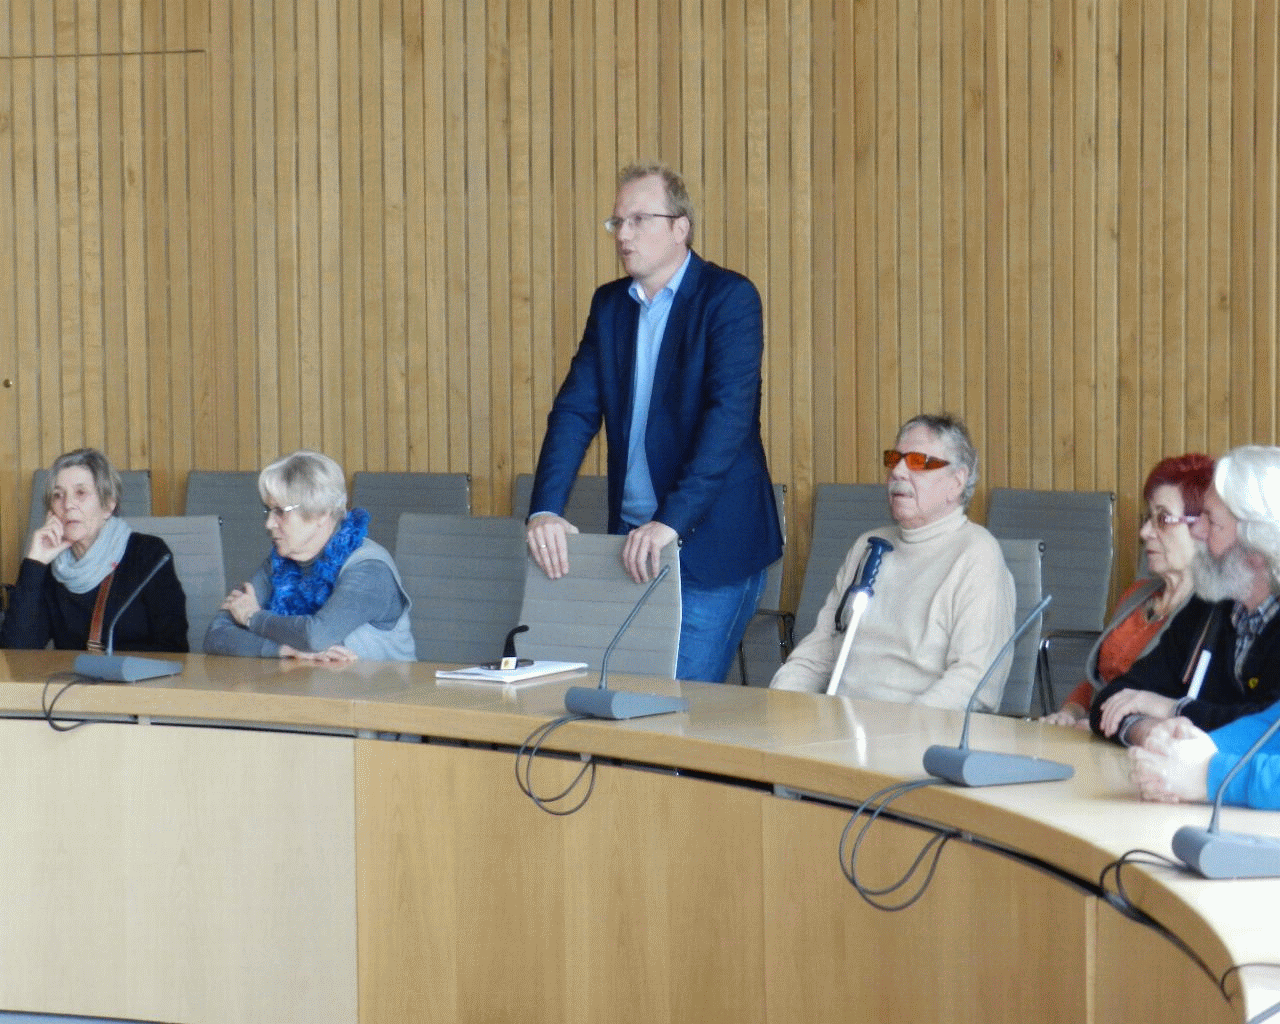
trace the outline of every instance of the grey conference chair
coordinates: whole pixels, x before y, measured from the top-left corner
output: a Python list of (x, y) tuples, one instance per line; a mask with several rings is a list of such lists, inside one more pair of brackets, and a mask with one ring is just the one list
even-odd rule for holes
[(786, 497), (787, 489), (785, 484), (775, 483), (773, 489), (784, 546), (784, 555), (769, 566), (765, 586), (758, 605), (762, 611), (752, 618), (739, 646), (737, 673), (740, 684), (767, 686), (780, 665), (785, 655), (784, 633), (776, 610), (780, 607), (781, 590), (787, 538)]
[[(395, 545), (397, 566), (412, 603), (410, 619), (419, 661), (472, 664), (500, 657), (507, 632), (518, 624), (525, 579), (525, 546), (523, 525), (512, 518), (433, 513), (402, 513)], [(518, 653), (526, 655), (520, 644), (525, 635), (517, 638)]]
[[(646, 588), (630, 580), (621, 565), (622, 536), (578, 534), (569, 536), (570, 574), (550, 581), (531, 559), (526, 559), (525, 582), (520, 621), (531, 629), (520, 637), (519, 654), (537, 659), (586, 662), (592, 671), (599, 671), (603, 654)], [(681, 611), (681, 595), (677, 546), (671, 544), (663, 551), (662, 564), (671, 566), (671, 572), (654, 591), (618, 643), (609, 662), (609, 672), (671, 677), (675, 676)]]
[(814, 629), (818, 613), (835, 583), (837, 573), (857, 538), (869, 530), (892, 522), (884, 483), (870, 484), (821, 484), (816, 488), (811, 543), (800, 597), (788, 639), (788, 654), (797, 638), (802, 638)]
[(996, 488), (990, 492), (987, 520), (988, 529), (1000, 539), (1043, 539), (1045, 546), (1042, 568), (1043, 592), (1054, 596), (1044, 623), (1039, 655), (1040, 680), (1038, 688), (1042, 713), (1055, 709), (1084, 676), (1086, 657), (1104, 624), (1113, 558), (1113, 523), (1115, 499), (1113, 492), (1042, 491)]
[[(1030, 713), (1035, 691), (1041, 626), (1039, 622), (1032, 624), (1015, 645), (1008, 675), (998, 708), (1000, 714), (1024, 717)], [(1040, 540), (1000, 539), (1000, 544), (1005, 561), (1014, 579), (1016, 596), (1014, 626), (1018, 626), (1042, 598), (1042, 562), (1045, 546)]]
[[(606, 476), (580, 474), (577, 478), (566, 505), (564, 516), (583, 533), (605, 534), (608, 530), (608, 493)], [(528, 517), (533, 481), (532, 474), (518, 474), (513, 481), (512, 498), (512, 516), (522, 521)]]
[(265, 526), (262, 503), (257, 484), (259, 473), (255, 471), (210, 471), (192, 470), (188, 475), (184, 513), (189, 516), (216, 515), (221, 521), (225, 579), (231, 587), (251, 580), (270, 552), (271, 544)]
[(186, 597), (190, 651), (197, 652), (203, 650), (204, 637), (210, 623), (218, 612), (227, 592), (223, 561), (220, 525), (216, 516), (130, 516), (127, 521), (135, 532), (153, 535), (164, 540), (173, 554), (175, 570)]
[[(117, 514), (126, 519), (136, 515), (151, 515), (152, 509), (151, 479), (149, 470), (119, 470), (123, 491)], [(43, 525), (46, 518), (44, 499), (45, 482), (48, 474), (48, 469), (38, 469), (33, 472), (27, 538)]]
[(357, 471), (354, 476), (350, 500), (351, 506), (365, 508), (370, 515), (369, 536), (394, 553), (400, 516), (405, 513), (441, 513), (467, 515), (471, 510), (471, 477), (463, 473)]

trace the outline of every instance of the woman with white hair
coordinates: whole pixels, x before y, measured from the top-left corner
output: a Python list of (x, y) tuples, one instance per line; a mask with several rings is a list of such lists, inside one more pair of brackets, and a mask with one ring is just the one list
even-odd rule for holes
[(233, 588), (205, 636), (206, 654), (291, 658), (340, 664), (358, 659), (415, 661), (414, 643), (409, 624), (410, 601), (389, 552), (367, 537), (368, 515), (364, 509), (347, 510), (345, 479), (341, 466), (323, 454), (302, 450), (278, 460), (262, 470), (258, 483), (267, 527), (275, 548), (251, 581)]
[(1280, 698), (1280, 533), (1280, 447), (1244, 446), (1224, 455), (1215, 466), (1212, 486), (1204, 496), (1203, 512), (1192, 526), (1192, 536), (1202, 544), (1192, 565), (1195, 594), (1170, 623), (1158, 646), (1097, 694), (1092, 707), (1091, 724), (1094, 731), (1129, 746), (1142, 745), (1160, 721), (1181, 717), (1203, 730), (1214, 730), (1244, 716), (1260, 712)]

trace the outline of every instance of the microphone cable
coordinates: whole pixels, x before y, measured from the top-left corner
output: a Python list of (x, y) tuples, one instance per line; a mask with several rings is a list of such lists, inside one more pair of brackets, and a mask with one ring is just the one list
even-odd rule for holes
[[(546, 813), (557, 816), (568, 816), (578, 811), (586, 804), (593, 792), (596, 779), (596, 764), (592, 755), (582, 755), (583, 763), (576, 776), (561, 792), (551, 796), (540, 796), (534, 790), (532, 775), (534, 761), (546, 740), (558, 729), (569, 722), (586, 719), (590, 716), (572, 713), (564, 715), (538, 726), (523, 742), (517, 752), (514, 765), (517, 784), (522, 792), (540, 809)], [(555, 806), (561, 801), (568, 799), (582, 781), (584, 775), (588, 777), (586, 791), (573, 806)]]
[[(943, 849), (948, 841), (961, 835), (958, 830), (938, 828), (926, 842), (902, 876), (887, 886), (875, 889), (867, 885), (858, 877), (857, 858), (861, 845), (871, 827), (879, 817), (895, 800), (908, 793), (926, 786), (939, 785), (943, 780), (931, 777), (893, 784), (870, 795), (853, 812), (841, 835), (838, 850), (841, 873), (867, 904), (882, 911), (895, 912), (906, 909), (918, 901), (927, 889), (934, 875)], [(932, 856), (923, 879), (913, 893), (898, 903), (885, 902), (879, 898), (894, 894), (906, 886), (917, 872), (931, 851)], [(849, 839), (858, 818), (866, 816), (850, 848)]]
[[(61, 725), (54, 719), (54, 709), (57, 702), (70, 688), (78, 684), (91, 684), (93, 680), (76, 672), (62, 672), (52, 674), (46, 678), (42, 691), (41, 705), (43, 716), (50, 728), (58, 732), (68, 732), (89, 723), (91, 719), (62, 719), (74, 723), (69, 725)], [(50, 687), (56, 682), (65, 683), (54, 695), (51, 701), (48, 697)]]

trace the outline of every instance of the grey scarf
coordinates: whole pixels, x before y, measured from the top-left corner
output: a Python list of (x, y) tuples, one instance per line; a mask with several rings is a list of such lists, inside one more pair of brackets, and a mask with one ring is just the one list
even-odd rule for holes
[(107, 519), (95, 541), (83, 557), (77, 559), (69, 547), (55, 557), (51, 564), (51, 570), (56, 580), (73, 593), (82, 594), (93, 590), (120, 563), (132, 531), (127, 523), (113, 515)]

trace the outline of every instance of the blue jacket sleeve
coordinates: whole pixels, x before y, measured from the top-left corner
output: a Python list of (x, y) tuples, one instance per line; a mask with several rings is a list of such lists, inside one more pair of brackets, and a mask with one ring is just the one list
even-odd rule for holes
[[(1268, 810), (1280, 810), (1280, 733), (1278, 733), (1235, 775), (1224, 795), (1224, 803)], [(1213, 799), (1226, 776), (1246, 751), (1280, 715), (1280, 701), (1262, 712), (1239, 719), (1209, 734), (1220, 750), (1210, 761), (1207, 780), (1208, 796)]]

